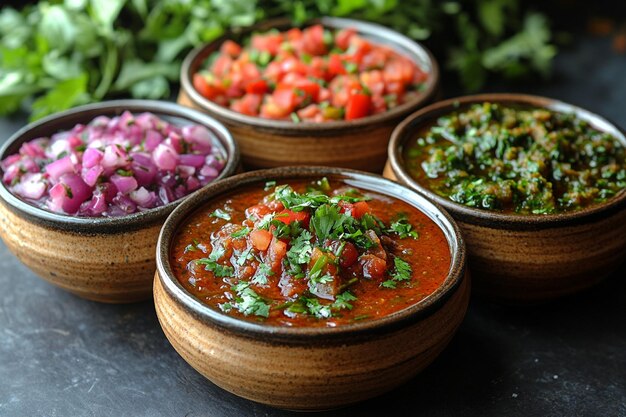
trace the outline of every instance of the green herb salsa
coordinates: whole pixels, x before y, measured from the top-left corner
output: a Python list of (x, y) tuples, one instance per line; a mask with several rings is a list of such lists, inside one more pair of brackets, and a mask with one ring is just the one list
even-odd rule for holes
[(578, 210), (608, 200), (626, 188), (625, 147), (616, 137), (595, 128), (588, 122), (570, 113), (561, 113), (542, 108), (510, 106), (486, 102), (460, 109), (442, 117), (411, 140), (403, 150), (404, 163), (411, 176), (419, 183), (439, 195), (466, 206), (509, 213), (528, 214), (552, 214)]
[(332, 327), (386, 316), (416, 303), (434, 292), (446, 278), (451, 260), (448, 243), (441, 229), (423, 213), (406, 203), (392, 198), (322, 178), (314, 181), (293, 181), (246, 187), (212, 202), (194, 214), (177, 232), (170, 257), (173, 272), (181, 284), (201, 301), (225, 314), (248, 320), (283, 326)]

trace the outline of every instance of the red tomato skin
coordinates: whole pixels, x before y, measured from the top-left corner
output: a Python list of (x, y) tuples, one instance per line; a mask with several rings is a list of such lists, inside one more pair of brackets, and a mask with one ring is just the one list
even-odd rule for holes
[(253, 247), (260, 251), (264, 251), (268, 249), (273, 238), (272, 233), (266, 230), (259, 229), (255, 229), (250, 232), (249, 237), (251, 243)]
[(368, 116), (371, 111), (371, 98), (369, 95), (358, 93), (350, 96), (346, 105), (345, 118), (347, 120), (353, 120)]
[(231, 40), (227, 40), (221, 45), (220, 49), (220, 53), (221, 52), (232, 57), (237, 57), (241, 54), (242, 50), (241, 46), (235, 42)]
[(256, 94), (264, 94), (268, 92), (269, 90), (269, 86), (266, 81), (262, 79), (258, 79), (247, 84), (245, 89), (247, 93)]

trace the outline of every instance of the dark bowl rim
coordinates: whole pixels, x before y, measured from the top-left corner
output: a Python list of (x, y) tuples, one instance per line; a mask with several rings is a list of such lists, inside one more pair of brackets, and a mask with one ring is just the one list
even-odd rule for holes
[[(4, 159), (8, 150), (16, 144), (32, 139), (27, 136), (30, 131), (44, 127), (65, 118), (74, 119), (85, 113), (84, 121), (76, 123), (85, 123), (97, 116), (89, 114), (100, 109), (104, 115), (113, 115), (127, 110), (134, 113), (143, 112), (150, 112), (160, 116), (173, 117), (187, 120), (189, 122), (207, 127), (215, 134), (227, 154), (226, 164), (215, 181), (234, 174), (239, 165), (240, 156), (238, 145), (224, 125), (210, 116), (199, 111), (170, 102), (147, 100), (126, 99), (124, 100), (114, 100), (84, 105), (51, 115), (26, 125), (9, 137), (0, 149), (0, 159)], [(9, 209), (38, 223), (46, 226), (79, 233), (115, 233), (133, 230), (161, 221), (183, 200), (192, 194), (159, 207), (121, 217), (81, 217), (52, 212), (35, 206), (19, 198), (9, 191), (2, 181), (0, 181), (0, 202), (7, 205)]]
[(460, 204), (438, 195), (415, 181), (405, 169), (401, 152), (403, 146), (417, 130), (434, 119), (453, 110), (457, 107), (482, 102), (508, 103), (544, 107), (550, 110), (560, 112), (570, 112), (581, 118), (590, 122), (595, 128), (613, 135), (626, 147), (626, 132), (615, 123), (604, 117), (578, 106), (548, 97), (515, 93), (488, 93), (456, 97), (437, 102), (418, 110), (407, 118), (394, 129), (388, 147), (388, 157), (390, 168), (400, 182), (441, 205), (457, 219), (467, 223), (502, 228), (520, 229), (557, 227), (581, 223), (610, 214), (626, 206), (626, 190), (622, 190), (615, 196), (603, 203), (595, 204), (584, 209), (556, 214), (534, 215), (507, 214), (474, 208)]
[(371, 35), (388, 37), (391, 43), (402, 47), (406, 50), (409, 57), (421, 67), (426, 66), (429, 71), (429, 76), (426, 82), (426, 88), (417, 98), (385, 112), (350, 121), (326, 122), (322, 123), (308, 122), (295, 123), (291, 121), (267, 119), (259, 117), (250, 116), (239, 113), (217, 104), (205, 98), (197, 92), (192, 83), (192, 68), (196, 67), (196, 62), (207, 50), (215, 48), (225, 41), (233, 37), (251, 33), (258, 30), (266, 30), (272, 28), (298, 27), (288, 19), (282, 18), (263, 21), (237, 32), (229, 32), (212, 42), (195, 48), (185, 57), (181, 69), (181, 88), (195, 105), (215, 116), (236, 124), (291, 133), (296, 138), (298, 134), (326, 132), (335, 132), (361, 128), (367, 128), (377, 124), (401, 118), (432, 99), (438, 86), (440, 77), (438, 64), (431, 52), (424, 46), (400, 33), (386, 27), (374, 23), (353, 19), (329, 17), (324, 17), (311, 20), (300, 26), (305, 26), (318, 23), (331, 28), (355, 27), (359, 33)]
[[(183, 202), (170, 214), (161, 230), (157, 244), (157, 277), (168, 295), (197, 319), (204, 323), (233, 333), (239, 336), (267, 341), (268, 340), (288, 344), (301, 344), (322, 339), (327, 340), (344, 341), (356, 337), (389, 332), (410, 324), (432, 314), (452, 297), (456, 292), (466, 277), (466, 253), (464, 240), (458, 227), (450, 215), (435, 203), (402, 185), (374, 174), (340, 168), (318, 166), (298, 167), (275, 168), (244, 173), (213, 183)], [(322, 176), (358, 181), (360, 187), (407, 202), (421, 211), (437, 224), (447, 238), (451, 253), (451, 262), (448, 274), (443, 283), (436, 291), (420, 301), (404, 309), (382, 318), (329, 328), (325, 327), (316, 328), (312, 327), (294, 328), (256, 323), (230, 316), (209, 307), (183, 288), (173, 274), (170, 266), (169, 257), (170, 247), (179, 227), (190, 214), (201, 208), (213, 199), (236, 188), (256, 183), (262, 184), (269, 179), (310, 179)]]

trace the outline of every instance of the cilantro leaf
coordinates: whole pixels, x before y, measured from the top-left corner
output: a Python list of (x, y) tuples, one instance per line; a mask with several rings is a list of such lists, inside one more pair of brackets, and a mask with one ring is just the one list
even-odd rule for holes
[(388, 233), (397, 233), (398, 237), (402, 239), (410, 237), (416, 239), (419, 237), (417, 232), (413, 228), (413, 227), (404, 216), (398, 219), (398, 220), (394, 221), (386, 231)]
[(247, 227), (244, 227), (233, 233), (231, 233), (231, 237), (235, 238), (236, 239), (242, 238), (248, 235), (251, 231), (251, 229)]
[(264, 263), (260, 263), (255, 273), (250, 282), (255, 284), (262, 285), (266, 285), (268, 282), (268, 277), (274, 275), (273, 271), (268, 265)]
[(229, 221), (231, 220), (231, 217), (229, 213), (221, 209), (216, 209), (208, 216), (213, 217), (219, 218), (224, 220)]
[(254, 290), (250, 288), (250, 283), (245, 281), (241, 281), (230, 289), (236, 293), (234, 300), (234, 304), (231, 303), (232, 307), (236, 308), (238, 311), (247, 316), (251, 314), (262, 317), (269, 317), (270, 305), (258, 294)]

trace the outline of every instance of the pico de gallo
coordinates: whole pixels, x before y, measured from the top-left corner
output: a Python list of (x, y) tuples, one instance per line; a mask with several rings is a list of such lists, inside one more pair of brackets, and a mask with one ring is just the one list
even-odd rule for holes
[(219, 50), (209, 57), (207, 67), (193, 75), (193, 86), (205, 98), (242, 114), (272, 119), (317, 122), (357, 119), (389, 110), (416, 97), (424, 87), (428, 74), (413, 61), (389, 47), (368, 41), (353, 29), (329, 30), (319, 24), (304, 29), (294, 28), (284, 32), (273, 30), (253, 35), (245, 47), (232, 40), (225, 41)]
[(458, 203), (482, 209), (523, 214), (551, 214), (578, 210), (608, 200), (626, 188), (626, 148), (616, 137), (595, 128), (588, 122), (571, 113), (556, 112), (545, 108), (514, 106), (485, 102), (455, 111), (442, 117), (407, 144), (404, 150), (405, 166), (415, 179), (438, 194)]
[(404, 202), (323, 178), (315, 181), (298, 180), (278, 185), (274, 182), (242, 189), (208, 205), (194, 214), (178, 231), (171, 250), (170, 261), (175, 276), (185, 288), (203, 302), (225, 314), (244, 319), (282, 326), (334, 326), (382, 317), (416, 303), (435, 291), (446, 278), (451, 260), (448, 243), (441, 229), (423, 213)]

